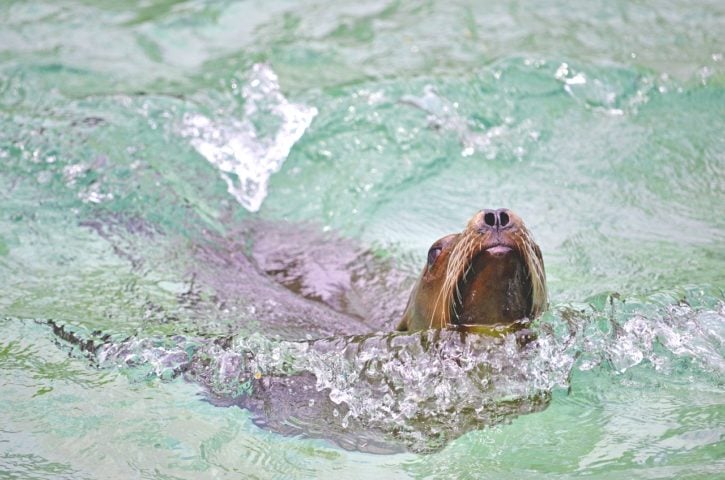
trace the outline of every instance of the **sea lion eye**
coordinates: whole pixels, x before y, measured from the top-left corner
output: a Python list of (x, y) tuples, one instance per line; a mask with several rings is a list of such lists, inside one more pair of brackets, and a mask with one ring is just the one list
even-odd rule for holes
[(434, 245), (429, 249), (428, 256), (428, 267), (431, 267), (440, 254), (443, 248), (439, 245)]

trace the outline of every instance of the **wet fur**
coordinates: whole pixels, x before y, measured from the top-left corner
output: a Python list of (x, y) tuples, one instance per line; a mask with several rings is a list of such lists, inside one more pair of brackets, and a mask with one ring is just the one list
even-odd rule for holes
[[(533, 319), (546, 310), (547, 302), (546, 278), (541, 251), (521, 219), (514, 212), (506, 211), (510, 219), (510, 226), (499, 231), (486, 228), (483, 220), (484, 210), (474, 215), (463, 232), (442, 238), (432, 245), (441, 244), (441, 252), (433, 265), (426, 265), (412, 293), (402, 319), (396, 329), (401, 330), (418, 330), (426, 328), (441, 328), (459, 323), (458, 321), (465, 313), (460, 310), (464, 304), (462, 289), (471, 281), (474, 261), (490, 247), (496, 245), (503, 245), (512, 249), (511, 255), (517, 255), (523, 265), (525, 274), (521, 280), (527, 282), (528, 286), (520, 286), (528, 295), (526, 318)], [(484, 285), (486, 291), (475, 293), (479, 295), (490, 295), (497, 285)], [(475, 323), (486, 324), (492, 319), (476, 319)], [(501, 281), (505, 279), (494, 279), (491, 281)], [(501, 302), (507, 301), (502, 297)]]

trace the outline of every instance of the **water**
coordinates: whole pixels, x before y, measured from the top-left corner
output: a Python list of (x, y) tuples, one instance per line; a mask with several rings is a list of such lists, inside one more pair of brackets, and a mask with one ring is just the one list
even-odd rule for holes
[[(406, 2), (126, 2), (83, 2), (4, 2), (0, 7), (0, 272), (3, 288), (0, 297), (0, 473), (7, 478), (339, 478), (341, 474), (357, 478), (717, 478), (724, 472), (725, 220), (725, 90), (722, 40), (725, 16), (721, 2), (592, 2), (586, 3)], [(536, 323), (537, 341), (463, 339), (456, 333), (400, 335), (391, 333), (432, 240), (461, 229), (476, 209), (507, 206), (520, 214), (543, 250), (552, 308)]]

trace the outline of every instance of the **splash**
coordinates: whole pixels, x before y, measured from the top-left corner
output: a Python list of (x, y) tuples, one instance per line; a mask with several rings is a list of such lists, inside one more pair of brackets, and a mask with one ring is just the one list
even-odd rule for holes
[(258, 425), (286, 435), (303, 435), (326, 438), (347, 449), (378, 453), (389, 453), (407, 450), (418, 452), (436, 451), (467, 431), (508, 421), (518, 415), (542, 410), (548, 405), (550, 388), (566, 381), (572, 362), (547, 362), (546, 369), (556, 363), (557, 371), (544, 372), (531, 365), (539, 351), (531, 346), (524, 346), (513, 334), (501, 340), (458, 332), (430, 330), (413, 334), (394, 333), (332, 338), (306, 342), (278, 341), (259, 335), (202, 341), (183, 337), (136, 339), (100, 347), (97, 357), (99, 365), (128, 367), (133, 378), (157, 377), (167, 380), (181, 375), (206, 387), (213, 403), (224, 406), (236, 405), (249, 410)]
[(583, 71), (563, 61), (554, 72), (554, 78), (562, 84), (565, 92), (573, 99), (586, 108), (591, 108), (605, 113), (611, 116), (620, 116), (637, 112), (639, 108), (650, 100), (650, 96), (656, 91), (663, 94), (670, 86), (666, 76), (659, 81), (646, 76), (637, 76), (625, 70), (602, 72), (592, 68), (590, 72)]
[(227, 184), (228, 191), (243, 207), (252, 212), (258, 211), (267, 195), (269, 177), (280, 169), (294, 145), (302, 136), (318, 113), (316, 108), (289, 102), (281, 92), (277, 76), (267, 64), (255, 64), (242, 91), (244, 102), (243, 120), (225, 119), (216, 121), (197, 113), (185, 114), (183, 121), (182, 135), (191, 138), (191, 145), (218, 170)]
[(583, 371), (604, 367), (620, 375), (639, 366), (647, 366), (664, 375), (673, 374), (686, 363), (695, 363), (700, 372), (718, 377), (725, 375), (725, 302), (721, 302), (711, 309), (698, 310), (683, 302), (665, 306), (656, 312), (641, 312), (636, 311), (617, 315), (616, 309), (625, 307), (625, 302), (612, 302), (612, 309), (607, 317), (593, 312), (587, 313), (588, 321), (579, 323), (581, 331), (575, 336), (579, 345), (575, 348), (582, 353), (578, 368)]
[(102, 367), (122, 368), (133, 380), (185, 378), (204, 386), (212, 403), (222, 406), (235, 405), (250, 411), (256, 424), (282, 434), (326, 438), (347, 449), (378, 453), (405, 451), (428, 452), (440, 450), (449, 442), (467, 432), (508, 422), (520, 415), (540, 411), (547, 407), (555, 390), (566, 391), (572, 387), (572, 372), (595, 370), (618, 376), (634, 369), (644, 369), (645, 375), (668, 375), (686, 368), (706, 381), (719, 382), (725, 372), (724, 344), (725, 306), (721, 299), (709, 305), (691, 306), (685, 301), (668, 298), (666, 303), (657, 305), (655, 297), (639, 303), (612, 295), (588, 304), (560, 305), (545, 314), (535, 325), (535, 339), (512, 334), (500, 339), (448, 330), (435, 330), (413, 333), (382, 333), (301, 341), (281, 341), (260, 335), (205, 338), (178, 336), (127, 339), (116, 343), (106, 338), (83, 338), (76, 332), (57, 327), (55, 333), (90, 352), (92, 360)]

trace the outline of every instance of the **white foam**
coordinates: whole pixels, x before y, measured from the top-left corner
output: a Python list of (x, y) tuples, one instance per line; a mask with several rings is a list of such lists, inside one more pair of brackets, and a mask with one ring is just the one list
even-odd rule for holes
[[(268, 193), (268, 183), (272, 174), (279, 171), (294, 144), (300, 139), (318, 113), (316, 108), (289, 102), (281, 93), (278, 78), (267, 64), (254, 64), (246, 84), (242, 87), (242, 94), (245, 101), (243, 118), (214, 120), (197, 113), (185, 114), (183, 122), (182, 135), (190, 137), (192, 146), (213, 165), (217, 167), (226, 183), (229, 191), (241, 205), (251, 212), (258, 211)], [(278, 122), (271, 131), (259, 131), (254, 120), (267, 121), (274, 116)]]

